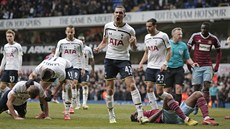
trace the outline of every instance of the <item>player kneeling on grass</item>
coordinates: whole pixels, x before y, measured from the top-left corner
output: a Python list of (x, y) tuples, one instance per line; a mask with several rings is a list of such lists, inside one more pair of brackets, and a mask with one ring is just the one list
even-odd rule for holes
[[(198, 124), (198, 122), (188, 117), (191, 112), (193, 112), (195, 105), (197, 104), (201, 111), (203, 116), (203, 120), (202, 124), (205, 125), (215, 125), (215, 126), (219, 125), (214, 119), (209, 117), (208, 107), (202, 92), (198, 91), (196, 91), (185, 101), (179, 106), (177, 102), (173, 99), (172, 95), (168, 94), (164, 100), (163, 107), (163, 109), (162, 110), (158, 109), (148, 110), (150, 111), (144, 111), (144, 116), (148, 117), (150, 122), (153, 123), (161, 123), (176, 124), (180, 124), (185, 123), (186, 125), (193, 126)], [(136, 112), (132, 114), (131, 115), (131, 121), (137, 121), (137, 114)]]
[(27, 110), (27, 101), (29, 98), (34, 99), (38, 97), (40, 101), (40, 104), (43, 105), (43, 109), (42, 114), (44, 114), (44, 119), (52, 119), (48, 117), (48, 112), (47, 103), (45, 100), (44, 90), (43, 89), (39, 83), (35, 82), (29, 82), (29, 83), (26, 81), (21, 81), (17, 83), (16, 84), (11, 91), (9, 88), (9, 90), (5, 92), (3, 96), (0, 100), (0, 113), (2, 113), (4, 111), (9, 110), (10, 113), (12, 117), (16, 120), (23, 120), (25, 117)]

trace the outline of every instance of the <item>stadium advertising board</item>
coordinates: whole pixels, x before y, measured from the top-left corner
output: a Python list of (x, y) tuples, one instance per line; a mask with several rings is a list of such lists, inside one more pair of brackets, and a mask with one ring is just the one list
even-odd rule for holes
[[(25, 54), (47, 54), (51, 52), (53, 48), (57, 47), (54, 45), (39, 45), (33, 46), (35, 45), (31, 45), (29, 46), (22, 46), (23, 52)], [(137, 50), (140, 51), (144, 51), (145, 49), (145, 44), (143, 43), (137, 43), (137, 47), (138, 45)], [(221, 41), (221, 47), (222, 49), (226, 48), (230, 48), (230, 46), (226, 45), (226, 40), (222, 40), (224, 41)], [(89, 44), (87, 45), (93, 49), (97, 47), (98, 45), (94, 43)], [(5, 46), (0, 46), (0, 54), (4, 53), (3, 52), (3, 47)], [(107, 47), (102, 50), (104, 52), (105, 52), (107, 48)]]
[[(207, 8), (187, 9), (165, 10), (156, 11), (152, 11), (134, 12), (127, 13), (127, 16), (125, 17), (125, 21), (131, 24), (137, 24), (144, 23), (149, 19), (153, 17), (157, 19), (159, 23), (163, 23), (168, 22), (172, 23), (177, 22), (182, 22), (186, 21), (187, 22), (194, 21), (211, 20), (230, 19), (230, 7), (214, 7), (212, 8)], [(78, 15), (72, 16), (52, 17), (34, 18), (20, 19), (0, 20), (0, 30), (4, 30), (9, 28), (14, 29), (29, 29), (50, 28), (61, 28), (71, 24), (77, 27), (90, 26), (102, 26), (106, 23), (112, 21), (112, 15), (110, 14), (95, 14), (91, 15)]]
[[(53, 48), (57, 47), (56, 46), (50, 45), (46, 45), (42, 46), (22, 46), (23, 52), (25, 54), (47, 54), (51, 52)], [(0, 48), (0, 52), (2, 55), (3, 51), (3, 46), (1, 46)]]

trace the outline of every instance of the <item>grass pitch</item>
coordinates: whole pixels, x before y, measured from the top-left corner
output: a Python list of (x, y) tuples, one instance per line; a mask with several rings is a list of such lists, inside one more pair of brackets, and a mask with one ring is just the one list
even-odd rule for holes
[[(226, 115), (230, 115), (230, 109), (213, 108), (209, 110), (210, 116), (215, 118), (215, 120), (221, 125), (217, 126), (209, 126), (201, 124), (202, 118), (200, 111), (198, 115), (195, 116), (192, 114), (189, 116), (200, 122), (197, 126), (192, 126), (169, 124), (156, 124), (150, 123), (143, 125), (138, 124), (140, 123), (130, 122), (129, 118), (131, 113), (136, 110), (133, 105), (115, 105), (115, 109), (117, 120), (117, 124), (109, 124), (107, 110), (105, 104), (89, 104), (89, 109), (87, 110), (79, 109), (81, 110), (75, 110), (75, 114), (71, 114), (71, 120), (65, 121), (62, 114), (63, 108), (63, 104), (59, 104), (49, 103), (50, 111), (50, 117), (52, 117), (52, 120), (38, 120), (33, 117), (40, 112), (39, 103), (28, 103), (28, 111), (26, 120), (18, 121), (14, 120), (7, 114), (3, 112), (0, 116), (0, 129), (186, 129), (216, 129), (230, 129), (230, 120), (225, 120), (224, 117)], [(149, 109), (149, 106), (144, 106), (145, 109)]]

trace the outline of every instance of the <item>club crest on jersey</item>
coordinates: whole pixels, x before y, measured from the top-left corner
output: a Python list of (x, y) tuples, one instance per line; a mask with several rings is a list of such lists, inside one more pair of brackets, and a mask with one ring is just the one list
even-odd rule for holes
[(158, 47), (156, 46), (147, 46), (147, 49), (150, 51), (159, 51)]
[(64, 54), (77, 54), (77, 51), (75, 50), (70, 49), (66, 49), (65, 51), (64, 49)]
[(183, 50), (179, 50), (179, 54), (182, 55), (183, 55)]
[(122, 40), (110, 38), (110, 42), (109, 43), (115, 46), (120, 46), (118, 45), (124, 46), (124, 44)]
[(123, 39), (124, 34), (121, 34), (121, 39)]

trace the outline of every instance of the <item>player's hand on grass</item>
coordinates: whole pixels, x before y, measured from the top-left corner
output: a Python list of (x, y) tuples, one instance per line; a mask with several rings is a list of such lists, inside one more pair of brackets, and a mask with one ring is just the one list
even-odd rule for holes
[(13, 118), (16, 120), (24, 120), (24, 118), (16, 116), (16, 117)]
[(43, 119), (47, 120), (51, 120), (52, 118), (48, 116)]
[(41, 113), (37, 115), (34, 117), (37, 119), (44, 119), (46, 117), (45, 113)]

